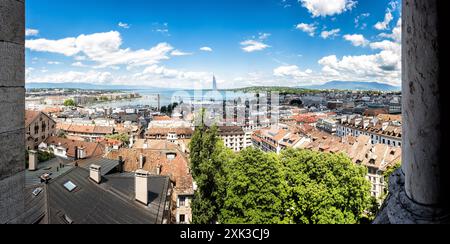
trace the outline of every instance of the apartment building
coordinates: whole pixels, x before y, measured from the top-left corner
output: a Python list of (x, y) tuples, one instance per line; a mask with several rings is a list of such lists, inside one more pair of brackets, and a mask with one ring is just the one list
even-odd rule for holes
[(350, 136), (358, 137), (362, 135), (370, 136), (372, 144), (384, 144), (389, 146), (398, 147), (402, 147), (402, 128), (401, 121), (395, 120), (382, 120), (383, 114), (375, 118), (365, 117), (343, 118), (338, 122), (337, 127), (337, 136), (341, 137)]
[(218, 127), (218, 132), (220, 136), (224, 142), (225, 146), (229, 148), (235, 152), (239, 152), (244, 149), (252, 145), (248, 143), (250, 139), (250, 143), (251, 141), (251, 134), (245, 132), (242, 128), (243, 127), (235, 126), (222, 126)]
[(41, 143), (54, 134), (56, 129), (56, 122), (50, 117), (46, 114), (42, 112), (37, 111), (25, 110), (25, 128), (26, 146), (28, 150), (32, 150), (37, 149), (40, 143)]
[(278, 154), (284, 149), (289, 148), (298, 148), (303, 142), (303, 138), (297, 134), (294, 133), (289, 130), (272, 127), (273, 128), (262, 129), (255, 132), (252, 137), (253, 146), (263, 151), (268, 152), (274, 152)]

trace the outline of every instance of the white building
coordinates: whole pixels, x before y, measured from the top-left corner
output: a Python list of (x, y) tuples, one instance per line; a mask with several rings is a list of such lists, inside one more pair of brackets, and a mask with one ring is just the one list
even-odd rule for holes
[(362, 135), (370, 136), (372, 144), (384, 144), (389, 146), (398, 147), (402, 147), (402, 127), (400, 122), (396, 121), (384, 122), (379, 120), (375, 118), (370, 118), (356, 117), (352, 119), (348, 119), (343, 118), (340, 123), (337, 124), (337, 136), (342, 137), (351, 136), (358, 137)]

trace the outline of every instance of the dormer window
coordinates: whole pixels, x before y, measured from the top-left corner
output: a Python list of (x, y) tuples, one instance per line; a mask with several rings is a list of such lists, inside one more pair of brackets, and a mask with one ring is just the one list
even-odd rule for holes
[(166, 156), (168, 160), (174, 160), (176, 157), (177, 156), (176, 153), (167, 153)]

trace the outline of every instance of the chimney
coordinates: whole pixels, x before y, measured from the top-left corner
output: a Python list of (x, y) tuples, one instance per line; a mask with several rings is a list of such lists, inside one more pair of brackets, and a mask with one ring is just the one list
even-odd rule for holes
[(130, 136), (129, 143), (129, 148), (132, 148), (134, 144), (134, 140), (133, 136)]
[(90, 167), (90, 179), (99, 184), (101, 183), (101, 166), (100, 166), (93, 164)]
[(80, 147), (79, 149), (78, 147), (78, 159), (85, 159), (86, 157), (86, 149), (84, 147)]
[(29, 153), (29, 171), (36, 171), (38, 168), (38, 153), (36, 151), (30, 150)]
[(162, 167), (162, 165), (158, 165), (157, 168), (156, 176), (157, 175), (161, 175)]
[(145, 205), (148, 205), (148, 184), (149, 172), (148, 172), (144, 170), (137, 170), (135, 173), (135, 200)]
[(145, 162), (145, 156), (142, 154), (140, 154), (139, 161), (139, 168), (142, 169), (143, 169)]
[(125, 172), (124, 171), (124, 164), (123, 157), (121, 156), (119, 156), (118, 162), (119, 160), (118, 171), (121, 173)]

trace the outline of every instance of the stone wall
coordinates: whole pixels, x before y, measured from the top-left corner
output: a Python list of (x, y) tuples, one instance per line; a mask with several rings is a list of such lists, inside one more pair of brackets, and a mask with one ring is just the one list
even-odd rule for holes
[(24, 112), (25, 110), (25, 63), (24, 59), (25, 27), (25, 0), (0, 0), (0, 223), (6, 223), (17, 217), (20, 212), (24, 210), (23, 195), (25, 160)]

